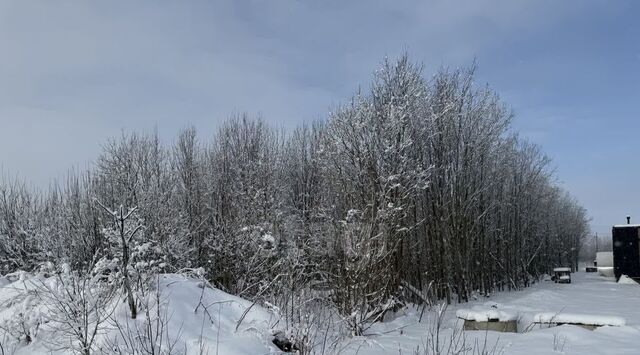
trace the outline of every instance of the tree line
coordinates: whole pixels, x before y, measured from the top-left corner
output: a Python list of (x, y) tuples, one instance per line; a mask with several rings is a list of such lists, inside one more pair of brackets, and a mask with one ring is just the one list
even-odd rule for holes
[(550, 162), (538, 146), (520, 138), (510, 125), (513, 113), (490, 87), (473, 84), (475, 68), (441, 71), (427, 79), (421, 67), (404, 56), (396, 61), (385, 60), (375, 73), (369, 90), (359, 90), (348, 102), (332, 111), (325, 120), (304, 124), (287, 133), (276, 129), (263, 120), (239, 114), (223, 122), (214, 136), (201, 138), (193, 127), (182, 130), (172, 144), (163, 144), (157, 134), (126, 133), (107, 142), (90, 170), (70, 172), (61, 183), (52, 185), (47, 191), (35, 191), (22, 182), (5, 180), (0, 187), (0, 273), (35, 269), (50, 261), (63, 261), (79, 272), (95, 264), (97, 257), (117, 260), (112, 269), (130, 277), (135, 288), (137, 268), (152, 268), (157, 273), (199, 269), (211, 284), (233, 294), (277, 306), (288, 319), (300, 321), (311, 300), (337, 311), (356, 334), (398, 304), (439, 300), (464, 302), (474, 295), (488, 295), (497, 290), (524, 288), (557, 265), (577, 268), (578, 253), (589, 228), (585, 209), (557, 184)]

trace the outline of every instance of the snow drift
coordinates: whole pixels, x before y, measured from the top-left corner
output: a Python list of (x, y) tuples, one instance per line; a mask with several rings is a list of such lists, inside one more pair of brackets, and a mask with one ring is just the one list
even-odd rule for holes
[[(200, 280), (176, 274), (163, 274), (158, 277), (156, 292), (149, 292), (146, 305), (135, 320), (128, 316), (126, 304), (121, 302), (122, 297), (117, 297), (112, 301), (113, 311), (110, 318), (104, 323), (104, 330), (98, 333), (90, 352), (106, 354), (138, 352), (140, 347), (152, 347), (160, 354), (266, 354), (278, 350), (272, 343), (275, 317), (272, 312), (256, 304), (208, 286)], [(70, 354), (71, 348), (64, 348), (65, 342), (73, 346), (74, 339), (59, 339), (60, 334), (50, 326), (59, 320), (52, 318), (50, 307), (38, 293), (42, 284), (56, 284), (53, 277), (20, 273), (16, 281), (12, 281), (6, 277), (0, 278), (0, 340), (5, 352), (17, 354)], [(11, 329), (20, 329), (12, 333)]]

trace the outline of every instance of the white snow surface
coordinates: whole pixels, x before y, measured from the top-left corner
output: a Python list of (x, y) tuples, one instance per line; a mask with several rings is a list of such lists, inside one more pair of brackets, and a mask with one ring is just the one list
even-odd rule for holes
[(497, 309), (491, 308), (477, 307), (477, 306), (472, 309), (460, 309), (456, 311), (456, 316), (461, 319), (474, 321), (481, 322), (486, 322), (492, 319), (496, 319), (499, 321), (503, 322), (515, 320), (517, 319), (517, 314), (513, 313), (505, 312)]
[[(463, 321), (456, 317), (469, 309), (468, 315), (482, 315), (482, 311), (493, 310), (517, 317), (519, 333), (501, 333), (490, 331), (465, 331), (467, 346), (476, 342), (497, 348), (496, 354), (537, 355), (561, 353), (569, 355), (590, 354), (636, 355), (640, 353), (640, 287), (616, 283), (615, 279), (602, 277), (591, 273), (578, 272), (573, 275), (571, 284), (558, 284), (551, 282), (541, 282), (521, 291), (499, 292), (488, 298), (480, 297), (466, 304), (452, 305), (445, 311), (440, 339), (447, 339), (455, 329), (461, 330)], [(201, 334), (209, 354), (282, 354), (271, 342), (274, 333), (282, 324), (272, 312), (258, 305), (218, 290), (202, 286), (200, 281), (179, 275), (162, 275), (160, 282), (163, 298), (169, 308), (170, 327), (188, 349), (187, 354), (199, 354), (198, 344)], [(421, 308), (411, 306), (404, 309), (367, 329), (364, 336), (345, 336), (324, 354), (363, 354), (377, 355), (386, 354), (423, 354), (424, 345), (428, 343), (430, 330), (435, 323), (435, 310), (425, 312), (423, 319), (419, 323)], [(23, 310), (27, 302), (10, 302), (23, 285), (23, 281), (0, 278), (0, 322), (10, 319)], [(63, 351), (53, 351), (46, 346), (47, 334), (42, 328), (31, 344), (20, 344), (13, 354), (68, 354)], [(540, 328), (530, 327), (536, 319), (545, 320), (550, 317), (568, 322), (609, 324), (592, 331), (573, 325)], [(214, 321), (210, 322), (202, 310), (195, 311), (201, 295)], [(126, 304), (122, 303), (117, 317), (126, 317)], [(236, 324), (249, 307), (251, 308), (236, 332)], [(135, 321), (143, 322), (144, 316)]]
[(626, 275), (621, 275), (621, 276), (618, 281), (619, 284), (625, 284), (634, 285), (638, 285), (638, 283), (634, 280)]
[[(573, 274), (571, 284), (558, 284), (551, 282), (541, 282), (521, 291), (497, 293), (488, 299), (481, 299), (457, 306), (451, 305), (446, 312), (446, 330), (441, 333), (440, 341), (450, 335), (454, 327), (461, 328), (463, 321), (456, 317), (458, 309), (490, 308), (494, 306), (507, 313), (518, 314), (518, 333), (502, 333), (490, 331), (465, 331), (466, 343), (471, 345), (477, 340), (479, 344), (487, 343), (489, 348), (497, 345), (495, 354), (516, 355), (545, 355), (554, 354), (577, 355), (640, 355), (640, 288), (622, 284), (617, 284), (614, 278), (607, 278), (591, 273), (578, 272)], [(428, 319), (418, 323), (420, 310), (411, 308), (391, 322), (378, 324), (368, 331), (369, 336), (352, 338), (345, 341), (346, 347), (340, 354), (415, 354), (417, 348), (423, 349), (428, 337), (428, 324), (433, 323), (434, 315), (429, 313)], [(604, 326), (589, 330), (573, 325), (564, 325), (553, 327), (533, 327), (534, 316), (540, 313), (582, 315), (590, 321), (597, 319), (621, 323), (621, 319), (625, 320), (625, 325), (617, 326)]]
[[(176, 350), (171, 354), (227, 354), (231, 355), (280, 353), (272, 343), (273, 314), (259, 305), (216, 289), (205, 286), (198, 280), (175, 274), (165, 274), (160, 276), (161, 304), (168, 309), (168, 334), (170, 342), (177, 341)], [(15, 297), (22, 289), (31, 287), (28, 279), (25, 283), (21, 280), (7, 283), (6, 278), (0, 278), (0, 302), (0, 324), (25, 309), (24, 302), (15, 302)], [(70, 350), (57, 350), (48, 345), (51, 335), (41, 326), (31, 344), (19, 343), (11, 353), (17, 355), (36, 354), (70, 354)], [(141, 314), (134, 320), (129, 319), (125, 303), (120, 302), (119, 308), (115, 310), (116, 319), (135, 330), (135, 325), (144, 326), (145, 315)], [(96, 342), (100, 343), (117, 335), (117, 330), (113, 329), (110, 333), (102, 334)], [(199, 302), (207, 306), (209, 314), (205, 313), (202, 306), (196, 311)], [(236, 325), (246, 311), (246, 316), (236, 331)], [(0, 341), (3, 341), (3, 333), (0, 329)], [(201, 344), (204, 352), (200, 351)]]
[(579, 324), (601, 326), (624, 326), (626, 323), (625, 319), (621, 317), (613, 316), (594, 315), (586, 314), (558, 313), (547, 312), (545, 313), (539, 313), (534, 316), (533, 320), (537, 323), (564, 323)]
[(571, 269), (568, 267), (558, 267), (553, 269), (554, 272), (571, 272)]
[(615, 228), (640, 228), (640, 224), (620, 224), (612, 226)]
[[(161, 282), (161, 287), (168, 300), (170, 309), (173, 316), (171, 321), (175, 330), (182, 327), (183, 339), (193, 350), (193, 354), (197, 354), (198, 342), (204, 324), (204, 333), (205, 343), (209, 353), (228, 354), (264, 354), (276, 349), (271, 342), (270, 331), (273, 315), (267, 310), (244, 299), (226, 293), (217, 289), (208, 288), (197, 280), (178, 275), (163, 275)], [(213, 319), (213, 325), (202, 310), (194, 311), (198, 304), (202, 291), (204, 286), (204, 298), (202, 303), (206, 305)], [(248, 308), (249, 310), (240, 326), (235, 330), (237, 323)]]

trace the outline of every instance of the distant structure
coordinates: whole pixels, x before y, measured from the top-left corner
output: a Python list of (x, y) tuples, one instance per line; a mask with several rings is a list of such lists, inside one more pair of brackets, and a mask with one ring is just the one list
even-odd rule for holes
[(613, 253), (611, 250), (606, 252), (596, 252), (596, 260), (595, 264), (597, 265), (597, 272), (601, 275), (607, 277), (615, 277), (614, 272)]
[(631, 224), (631, 217), (627, 215), (627, 224), (618, 225), (614, 225), (612, 229), (613, 257), (614, 272), (616, 279), (620, 279), (621, 275), (626, 275), (632, 278), (640, 278), (640, 224)]

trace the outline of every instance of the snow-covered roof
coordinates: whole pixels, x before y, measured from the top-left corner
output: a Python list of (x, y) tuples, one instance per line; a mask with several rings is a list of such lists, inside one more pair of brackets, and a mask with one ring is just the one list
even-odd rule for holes
[(569, 272), (572, 270), (568, 267), (558, 267), (553, 269), (554, 272)]
[(562, 323), (579, 324), (601, 326), (623, 326), (627, 323), (624, 318), (613, 316), (592, 315), (584, 314), (556, 313), (547, 312), (545, 313), (539, 313), (535, 315), (533, 321), (537, 323)]
[(621, 224), (617, 225), (612, 226), (615, 228), (640, 228), (640, 224)]
[(466, 320), (482, 322), (486, 322), (490, 320), (496, 320), (503, 322), (516, 320), (518, 315), (510, 313), (491, 308), (489, 309), (481, 309), (474, 307), (474, 310), (465, 309), (461, 309), (456, 312), (456, 317)]

